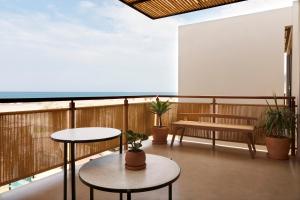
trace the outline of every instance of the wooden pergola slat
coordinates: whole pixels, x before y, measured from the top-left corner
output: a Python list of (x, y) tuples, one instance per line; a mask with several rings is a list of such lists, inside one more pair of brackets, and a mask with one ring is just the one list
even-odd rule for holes
[(152, 19), (157, 19), (170, 16), (186, 13), (194, 11), (206, 9), (225, 5), (239, 2), (243, 1), (247, 1), (245, 0), (119, 0), (122, 2)]

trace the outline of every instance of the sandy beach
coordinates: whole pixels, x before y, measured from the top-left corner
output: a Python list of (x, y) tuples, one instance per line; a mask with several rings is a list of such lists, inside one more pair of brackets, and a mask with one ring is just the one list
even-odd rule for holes
[[(24, 103), (0, 103), (0, 112), (12, 112), (25, 111), (40, 110), (51, 109), (68, 108), (69, 106), (69, 101), (64, 101), (60, 102), (44, 102)], [(124, 103), (124, 99), (115, 99), (111, 100), (93, 100), (79, 101), (75, 101), (76, 108), (77, 107), (90, 107), (94, 106), (115, 105), (119, 105)], [(129, 99), (129, 103), (138, 103), (154, 101), (156, 99), (154, 98), (136, 98), (134, 99)]]

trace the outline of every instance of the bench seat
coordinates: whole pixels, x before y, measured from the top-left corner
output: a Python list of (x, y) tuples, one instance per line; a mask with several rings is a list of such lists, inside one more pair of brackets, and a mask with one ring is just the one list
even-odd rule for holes
[(241, 125), (223, 124), (207, 122), (188, 121), (181, 120), (180, 121), (174, 122), (171, 124), (174, 126), (196, 128), (207, 130), (218, 131), (227, 131), (242, 132), (246, 133), (253, 132), (255, 128), (254, 126), (250, 125)]

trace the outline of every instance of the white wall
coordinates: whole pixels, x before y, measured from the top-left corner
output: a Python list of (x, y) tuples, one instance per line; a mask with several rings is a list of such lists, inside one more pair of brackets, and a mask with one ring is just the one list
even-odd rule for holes
[(292, 6), (276, 10), (235, 17), (183, 26), (179, 26), (179, 61), (178, 86), (179, 94), (186, 95), (270, 95), (274, 93), (278, 95), (283, 95), (284, 87), (283, 61), (284, 45), (284, 27), (293, 24)]
[[(293, 70), (295, 70), (295, 72), (293, 72), (293, 78), (296, 77), (295, 79), (295, 83), (293, 85), (293, 90), (295, 90), (295, 94), (297, 94), (297, 98), (298, 110), (298, 119), (299, 119), (300, 115), (300, 102), (299, 97), (300, 91), (300, 69), (299, 71), (300, 63), (300, 58), (299, 54), (300, 44), (299, 36), (300, 30), (300, 23), (299, 25), (300, 19), (300, 10), (299, 1), (296, 1), (295, 0), (293, 8), (294, 7), (293, 13), (294, 25), (296, 25), (296, 27), (292, 30), (294, 30), (293, 35), (294, 35), (293, 42)], [(300, 152), (299, 148), (300, 140), (300, 120), (299, 120), (297, 120), (297, 126), (298, 130), (297, 135), (297, 139), (298, 149), (296, 154), (299, 161), (300, 159)]]

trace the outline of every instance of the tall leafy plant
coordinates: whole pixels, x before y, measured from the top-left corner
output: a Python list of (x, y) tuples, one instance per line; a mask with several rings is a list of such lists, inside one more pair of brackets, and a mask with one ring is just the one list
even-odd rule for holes
[(291, 136), (291, 130), (296, 127), (295, 126), (295, 114), (290, 110), (286, 107), (279, 107), (277, 102), (276, 95), (274, 98), (275, 106), (272, 106), (266, 101), (268, 105), (268, 110), (267, 108), (265, 122), (264, 126), (266, 130), (266, 135), (269, 137), (286, 138), (290, 138)]
[(158, 100), (154, 102), (151, 102), (150, 107), (150, 109), (153, 114), (157, 114), (157, 116), (159, 120), (159, 127), (161, 128), (163, 126), (162, 121), (162, 115), (167, 112), (167, 111), (171, 109), (171, 107), (170, 109), (171, 103), (168, 101), (163, 102), (163, 101)]

